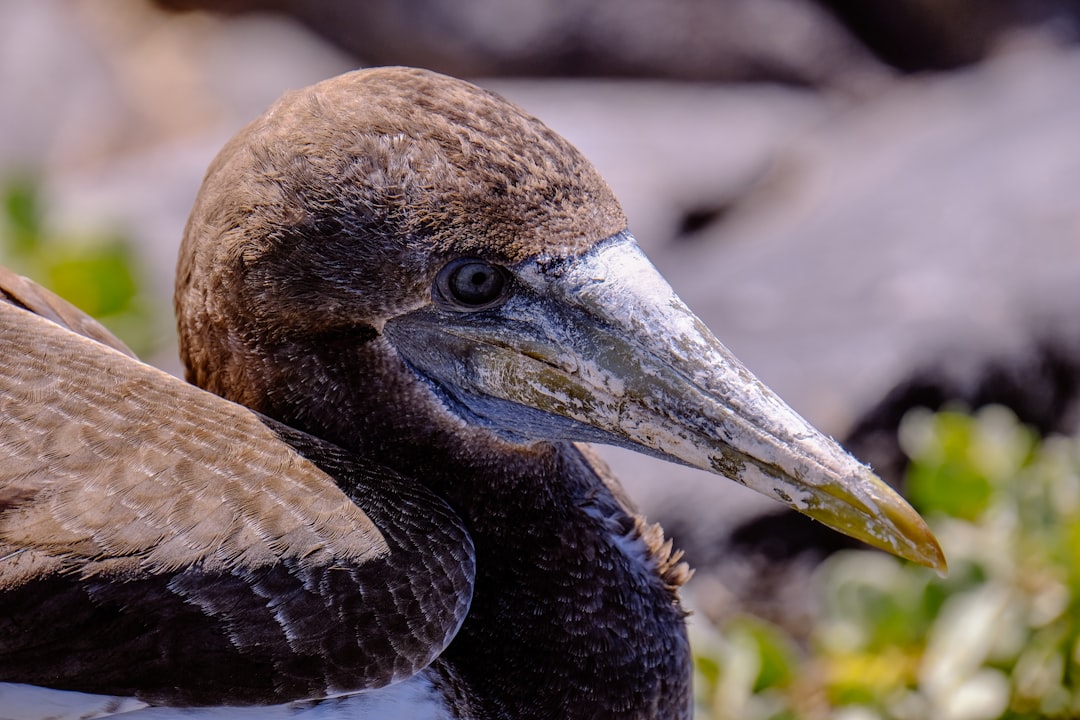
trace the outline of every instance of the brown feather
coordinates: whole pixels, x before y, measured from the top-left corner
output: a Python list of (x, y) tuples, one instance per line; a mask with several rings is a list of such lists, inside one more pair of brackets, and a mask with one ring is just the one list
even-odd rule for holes
[[(382, 469), (359, 466), (340, 450), (288, 429), (8, 303), (0, 302), (0, 571), (0, 680), (43, 683), (62, 688), (130, 695), (172, 703), (275, 702), (386, 684), (426, 666), (455, 633), (471, 599), (472, 547), (454, 514), (429, 492)], [(133, 654), (140, 660), (116, 662)]]
[(690, 661), (682, 610), (675, 589), (687, 575), (657, 531), (629, 512), (614, 485), (570, 443), (513, 443), (462, 418), (400, 355), (382, 332), (386, 321), (431, 304), (434, 275), (451, 259), (472, 256), (503, 265), (576, 256), (625, 228), (626, 218), (604, 181), (578, 151), (511, 103), (461, 81), (421, 70), (381, 68), (346, 74), (285, 97), (231, 141), (211, 166), (184, 234), (175, 296), (182, 356), (191, 382), (420, 480), (459, 512), (476, 546), (477, 577), (472, 606), (461, 631), (433, 667), (464, 693), (480, 718), (686, 718), (690, 712)]
[(0, 265), (0, 301), (6, 300), (78, 333), (134, 358), (135, 354), (118, 338), (100, 323), (67, 301), (25, 277), (19, 275)]
[(373, 687), (424, 668), (463, 718), (689, 718), (690, 658), (677, 588), (687, 573), (661, 532), (637, 515), (611, 476), (572, 442), (513, 442), (454, 412), (451, 402), (406, 362), (382, 331), (388, 320), (431, 303), (433, 277), (451, 259), (471, 256), (503, 264), (576, 256), (625, 228), (626, 218), (607, 186), (581, 154), (535, 119), (496, 96), (452, 78), (400, 67), (349, 73), (287, 96), (230, 142), (211, 166), (185, 231), (175, 295), (182, 355), (190, 381), (274, 419), (270, 420), (178, 382), (0, 302), (0, 417), (16, 431), (0, 435), (14, 461), (0, 480), (0, 592), (0, 679), (47, 684), (59, 673), (69, 688), (132, 694), (171, 703), (267, 702), (359, 685)]
[[(605, 181), (576, 149), (537, 120), (497, 96), (469, 84), (429, 72), (405, 68), (378, 68), (342, 75), (286, 96), (229, 142), (211, 165), (189, 221), (181, 250), (176, 297), (182, 355), (191, 381), (247, 405), (257, 404), (266, 389), (252, 340), (264, 345), (292, 336), (299, 325), (307, 335), (351, 330), (389, 316), (408, 309), (396, 300), (426, 293), (436, 272), (449, 257), (475, 255), (510, 264), (540, 253), (569, 256), (625, 228), (626, 218)], [(267, 275), (272, 267), (287, 268), (288, 276)], [(248, 323), (238, 322), (237, 307), (252, 317)]]
[[(199, 563), (212, 570), (239, 563), (255, 567), (290, 557), (306, 557), (313, 561), (362, 562), (387, 550), (380, 532), (325, 473), (287, 446), (251, 412), (188, 386), (150, 366), (109, 356), (93, 341), (65, 332), (7, 304), (0, 304), (0, 381), (5, 389), (0, 405), (5, 427), (0, 475), (5, 497), (33, 495), (33, 502), (19, 502), (5, 512), (0, 530), (0, 548), (22, 547), (57, 571), (69, 562), (78, 562), (81, 574), (157, 572)], [(5, 583), (19, 580), (4, 572)]]

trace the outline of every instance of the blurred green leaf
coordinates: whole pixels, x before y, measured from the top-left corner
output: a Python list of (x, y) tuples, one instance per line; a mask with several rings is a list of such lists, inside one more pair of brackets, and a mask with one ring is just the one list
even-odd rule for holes
[[(836, 720), (977, 720), (1080, 717), (1080, 442), (1068, 437), (1040, 441), (1005, 409), (990, 407), (972, 417), (959, 412), (914, 412), (903, 422), (901, 440), (912, 461), (907, 483), (917, 508), (929, 518), (950, 562), (948, 578), (880, 553), (861, 551), (838, 553), (822, 564), (816, 575), (816, 601), (822, 608), (810, 632), (811, 642), (805, 653), (771, 626), (767, 644), (754, 639), (751, 652), (729, 653), (716, 664), (720, 687), (733, 662), (742, 661), (758, 681), (766, 678), (763, 647), (797, 648), (781, 654), (783, 671), (773, 682), (754, 682), (738, 702), (739, 715), (704, 708), (709, 717), (829, 719)], [(747, 645), (747, 620), (720, 633), (733, 646)], [(735, 695), (715, 694), (713, 702), (732, 701)]]
[(133, 303), (137, 290), (129, 249), (123, 244), (116, 241), (83, 247), (68, 245), (46, 262), (47, 282), (52, 290), (93, 316), (100, 317), (121, 312)]
[(759, 660), (759, 669), (753, 688), (754, 692), (760, 692), (768, 688), (787, 685), (791, 682), (797, 659), (797, 651), (791, 640), (778, 628), (773, 625), (749, 616), (744, 616), (735, 621), (735, 631), (743, 633), (756, 650)]
[(41, 232), (41, 213), (38, 200), (37, 183), (30, 175), (22, 174), (11, 179), (3, 189), (5, 237), (12, 253), (17, 255), (33, 252), (36, 248)]
[(940, 513), (964, 520), (975, 520), (987, 510), (1001, 486), (1009, 482), (1030, 460), (1035, 438), (1032, 432), (1016, 423), (1010, 413), (1002, 408), (988, 408), (981, 413), (981, 422), (973, 423), (964, 413), (947, 411), (935, 415), (925, 411), (914, 411), (905, 418), (900, 429), (901, 444), (912, 460), (907, 479), (907, 497), (920, 511), (927, 514)]
[(143, 275), (135, 252), (127, 237), (118, 233), (100, 233), (75, 236), (62, 235), (48, 230), (37, 183), (31, 174), (23, 174), (10, 179), (0, 191), (4, 201), (0, 238), (0, 261), (14, 270), (45, 286), (88, 314), (97, 318), (139, 354), (151, 353), (159, 342), (155, 309), (143, 291)]

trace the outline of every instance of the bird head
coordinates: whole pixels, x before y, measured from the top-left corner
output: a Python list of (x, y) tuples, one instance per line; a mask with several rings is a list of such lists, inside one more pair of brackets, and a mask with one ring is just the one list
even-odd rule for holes
[[(462, 81), (411, 68), (381, 68), (350, 73), (286, 96), (227, 145), (210, 169), (184, 236), (176, 298), (183, 354), (191, 381), (263, 411), (292, 402), (274, 387), (286, 367), (298, 368), (330, 398), (318, 411), (343, 415), (360, 412), (340, 379), (382, 373), (387, 366), (430, 399), (430, 411), (518, 446), (565, 440), (615, 444), (708, 471), (741, 483), (853, 537), (926, 565), (944, 568), (943, 552), (917, 513), (868, 469), (798, 415), (741, 364), (679, 298), (639, 249), (617, 201), (604, 181), (577, 150), (537, 120), (499, 97)], [(310, 389), (295, 387), (284, 394), (310, 398)], [(326, 368), (351, 364), (344, 375)]]

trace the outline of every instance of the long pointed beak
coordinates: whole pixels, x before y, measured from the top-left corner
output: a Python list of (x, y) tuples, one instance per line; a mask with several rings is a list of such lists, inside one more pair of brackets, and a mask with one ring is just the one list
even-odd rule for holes
[[(750, 373), (674, 293), (627, 232), (600, 244), (584, 256), (551, 262), (536, 261), (514, 268), (520, 287), (514, 297), (490, 316), (412, 318), (412, 334), (387, 331), (409, 361), (483, 422), (520, 436), (608, 442), (657, 455), (730, 478), (850, 536), (929, 567), (945, 570), (945, 559), (937, 540), (909, 504), (831, 439), (816, 430)], [(415, 320), (432, 331), (421, 347), (402, 348), (395, 339), (417, 338)]]

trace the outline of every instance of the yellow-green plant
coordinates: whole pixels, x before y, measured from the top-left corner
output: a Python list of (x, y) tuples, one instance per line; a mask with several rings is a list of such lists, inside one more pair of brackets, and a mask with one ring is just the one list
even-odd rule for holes
[(702, 644), (697, 660), (700, 718), (882, 720), (975, 720), (1080, 717), (1080, 446), (1074, 438), (1039, 439), (1002, 407), (989, 407), (972, 417), (958, 412), (912, 412), (901, 425), (901, 443), (912, 460), (906, 486), (909, 499), (931, 522), (948, 556), (950, 571), (946, 578), (874, 551), (849, 551), (832, 556), (817, 572), (814, 592), (821, 610), (810, 633), (809, 647), (801, 648), (777, 628), (758, 621), (739, 619)]
[(38, 282), (101, 321), (138, 353), (145, 354), (153, 350), (159, 337), (155, 327), (153, 306), (143, 291), (141, 269), (130, 241), (122, 232), (74, 234), (55, 233), (48, 227), (37, 183), (29, 175), (10, 178), (1, 190), (3, 210), (0, 220), (0, 263)]

